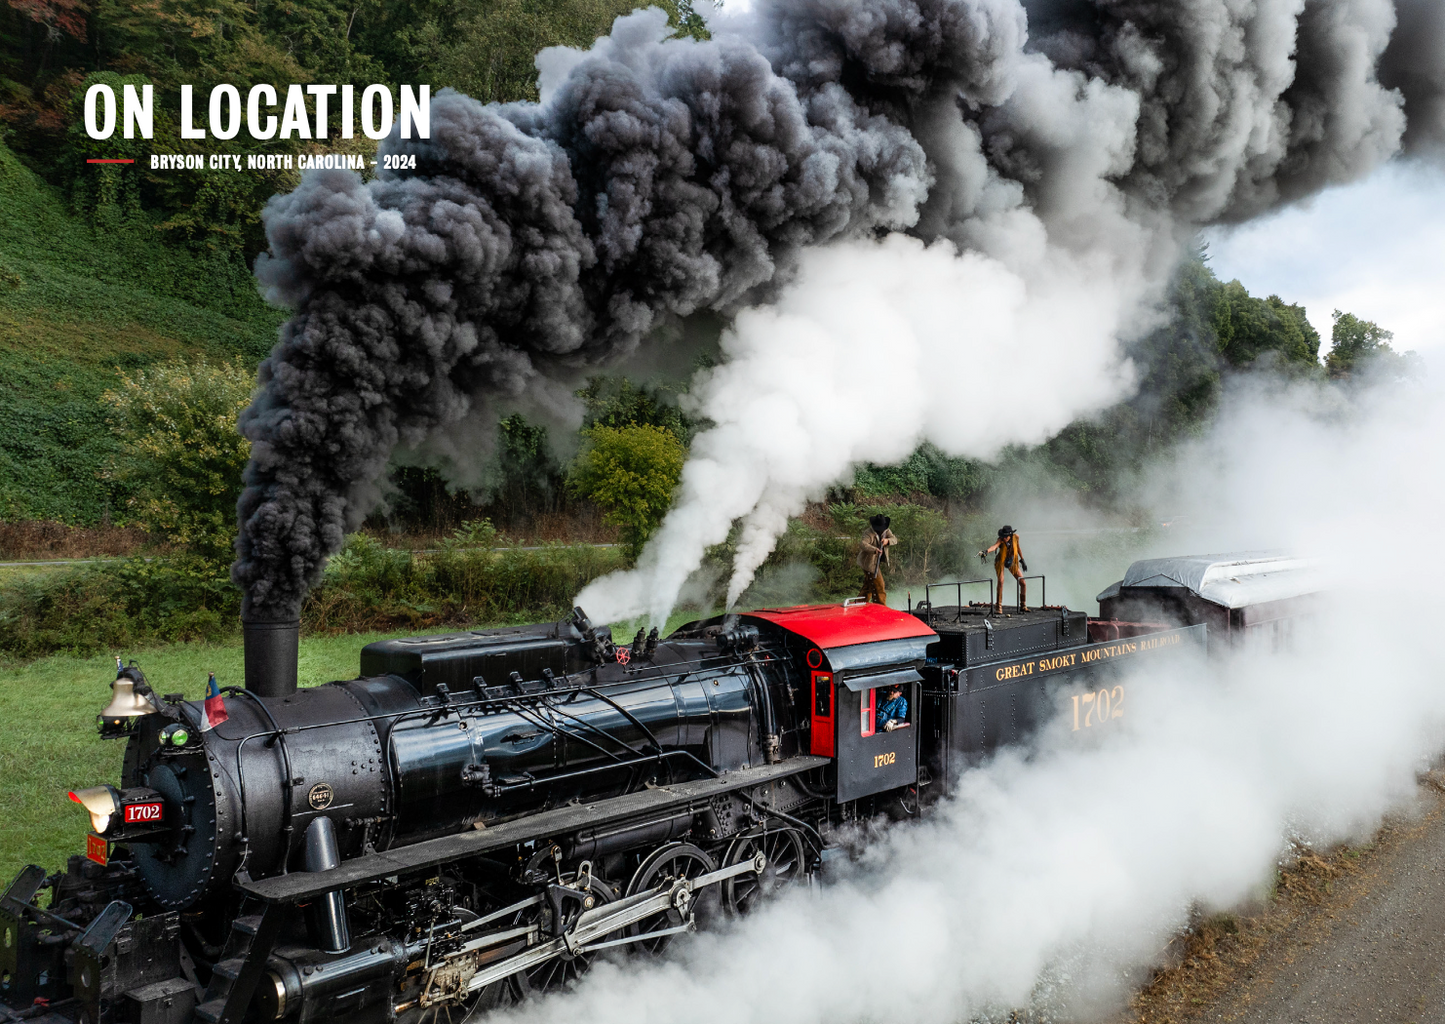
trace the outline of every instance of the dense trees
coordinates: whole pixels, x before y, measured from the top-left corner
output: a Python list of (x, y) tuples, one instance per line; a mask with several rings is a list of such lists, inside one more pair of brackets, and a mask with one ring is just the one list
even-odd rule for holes
[(1422, 373), (1418, 358), (1414, 352), (1396, 353), (1389, 344), (1394, 334), (1369, 321), (1364, 321), (1351, 314), (1336, 309), (1333, 313), (1332, 347), (1325, 362), (1325, 368), (1331, 378), (1347, 379), (1360, 375), (1380, 375), (1403, 378), (1414, 377)]
[[(589, 45), (619, 15), (635, 8), (632, 0), (268, 0), (8, 0), (0, 6), (0, 142), (8, 142), (34, 169), (72, 195), (76, 209), (117, 227), (123, 222), (165, 232), (178, 244), (215, 250), (246, 266), (263, 245), (258, 213), (270, 195), (295, 185), (295, 172), (231, 174), (151, 173), (147, 169), (86, 166), (86, 156), (123, 156), (145, 162), (150, 152), (201, 153), (205, 145), (179, 136), (179, 88), (188, 83), (204, 98), (215, 84), (231, 83), (244, 95), (252, 84), (329, 83), (453, 86), (486, 101), (535, 98), (535, 53), (546, 45)], [(84, 133), (78, 105), (90, 83), (155, 85), (155, 139), (91, 141)], [(253, 140), (244, 131), (227, 144), (227, 152), (295, 152), (314, 144)], [(687, 0), (648, 0), (665, 8), (680, 31), (699, 35), (705, 28)], [(333, 137), (316, 144), (330, 151), (367, 152), (375, 143)], [(203, 99), (195, 116), (205, 116)]]
[(605, 521), (620, 528), (623, 540), (634, 558), (668, 510), (687, 452), (675, 434), (665, 428), (648, 424), (631, 423), (617, 428), (598, 424), (583, 431), (585, 445), (575, 463), (569, 482), (576, 495), (594, 502), (605, 510)]
[(213, 364), (203, 361), (162, 363), (120, 377), (120, 386), (102, 396), (114, 413), (112, 425), (122, 444), (109, 473), (131, 484), (130, 512), (134, 521), (151, 532), (209, 559), (229, 563), (236, 533), (235, 506), (241, 490), (241, 474), (250, 456), (250, 444), (237, 432), (237, 415), (250, 402), (255, 378), (249, 368), (233, 363)]

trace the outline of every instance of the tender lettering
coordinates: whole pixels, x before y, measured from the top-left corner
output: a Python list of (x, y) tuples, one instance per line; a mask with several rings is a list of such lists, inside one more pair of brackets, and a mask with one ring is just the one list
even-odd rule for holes
[(1121, 641), (1081, 652), (1081, 661), (1086, 664), (1095, 662), (1105, 659), (1136, 653), (1140, 648), (1138, 643), (1133, 641)]
[(1096, 724), (1101, 725), (1108, 721), (1123, 717), (1124, 688), (1121, 684), (1110, 688), (1106, 687), (1094, 692), (1071, 695), (1073, 731), (1090, 728)]
[(1179, 645), (1183, 642), (1183, 635), (1179, 633), (1124, 640), (1078, 650), (1000, 666), (994, 669), (994, 680), (1001, 682), (1072, 669), (1101, 662), (1108, 659)]
[(1036, 662), (1025, 662), (1001, 667), (995, 671), (995, 678), (1000, 681), (1028, 676), (1034, 673)]

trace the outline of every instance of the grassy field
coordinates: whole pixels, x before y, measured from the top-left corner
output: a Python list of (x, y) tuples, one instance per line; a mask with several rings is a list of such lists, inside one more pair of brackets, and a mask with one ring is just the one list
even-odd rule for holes
[[(123, 746), (119, 741), (103, 741), (97, 736), (95, 718), (108, 700), (114, 673), (114, 658), (53, 656), (21, 666), (0, 668), (0, 785), (5, 813), (0, 818), (0, 882), (4, 885), (25, 863), (38, 863), (51, 870), (63, 867), (68, 854), (82, 852), (89, 819), (66, 796), (71, 788), (118, 782)], [(178, 645), (130, 654), (159, 693), (183, 692), (189, 699), (203, 697), (208, 672), (214, 671), (223, 686), (242, 683), (242, 648), (235, 646)], [(304, 686), (356, 675), (362, 645), (398, 633), (308, 637), (301, 642), (299, 676)]]
[[(82, 810), (66, 798), (72, 788), (119, 782), (123, 744), (99, 739), (95, 719), (109, 698), (115, 660), (107, 655), (84, 658), (56, 655), (22, 665), (0, 666), (0, 794), (0, 885), (5, 885), (24, 864), (37, 863), (51, 870), (62, 868), (69, 854), (82, 853), (89, 822)], [(214, 671), (221, 685), (241, 685), (243, 660), (240, 644), (220, 646), (188, 644), (122, 654), (129, 660), (133, 658), (159, 693), (182, 692), (189, 700), (203, 697), (208, 672)], [(301, 640), (299, 675), (302, 686), (355, 677), (362, 645), (407, 632), (310, 636)], [(641, 623), (617, 623), (612, 630), (620, 642), (629, 642)], [(668, 621), (668, 631), (702, 614), (692, 611), (674, 613)]]

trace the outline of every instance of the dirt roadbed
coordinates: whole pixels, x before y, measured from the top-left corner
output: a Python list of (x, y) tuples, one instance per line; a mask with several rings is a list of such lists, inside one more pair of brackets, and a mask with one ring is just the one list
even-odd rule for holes
[(1324, 856), (1307, 853), (1279, 875), (1276, 898), (1248, 913), (1209, 918), (1178, 943), (1173, 964), (1136, 998), (1124, 1020), (1142, 1024), (1333, 1024), (1358, 1021), (1397, 1024), (1445, 1024), (1445, 774), (1437, 771), (1422, 779), (1419, 809), (1388, 823), (1368, 847), (1338, 850)]

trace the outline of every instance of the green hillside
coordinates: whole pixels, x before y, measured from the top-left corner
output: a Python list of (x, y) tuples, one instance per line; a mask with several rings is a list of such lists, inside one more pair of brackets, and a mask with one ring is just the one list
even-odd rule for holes
[[(259, 300), (248, 267), (265, 245), (259, 212), (270, 195), (295, 187), (296, 172), (234, 175), (150, 172), (148, 155), (205, 151), (180, 135), (179, 86), (192, 84), (201, 97), (222, 81), (246, 91), (255, 83), (430, 83), (434, 91), (450, 85), (485, 100), (536, 98), (534, 54), (552, 44), (587, 46), (636, 0), (391, 0), (361, 7), (309, 0), (273, 5), (179, 3), (161, 7), (139, 0), (94, 4), (14, 1), (0, 4), (0, 521), (45, 520), (98, 525), (120, 518), (127, 494), (99, 477), (113, 447), (98, 399), (122, 371), (174, 356), (258, 360), (268, 351), (283, 316)], [(155, 138), (93, 142), (82, 129), (82, 97), (94, 83), (155, 86)], [(680, 32), (703, 36), (705, 27), (687, 0), (658, 0)], [(295, 153), (290, 142), (238, 139), (227, 148), (240, 153)], [(414, 506), (442, 487), (438, 477), (404, 490)], [(135, 166), (88, 166), (86, 157), (134, 157)], [(350, 144), (370, 153), (373, 143), (360, 138)]]
[(45, 519), (89, 523), (105, 521), (123, 497), (100, 474), (114, 446), (99, 397), (116, 382), (117, 372), (179, 356), (200, 355), (257, 362), (269, 350), (285, 314), (262, 303), (241, 260), (221, 252), (183, 247), (161, 241), (153, 224), (140, 217), (103, 228), (67, 211), (65, 197), (21, 164), (13, 152), (0, 143), (0, 519)]

